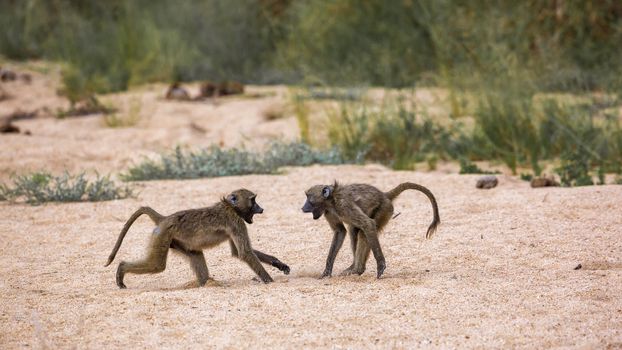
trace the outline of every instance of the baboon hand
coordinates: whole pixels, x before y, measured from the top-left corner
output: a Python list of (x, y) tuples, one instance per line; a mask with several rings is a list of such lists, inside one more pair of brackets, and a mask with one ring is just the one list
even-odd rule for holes
[(272, 265), (281, 271), (286, 275), (288, 275), (290, 272), (290, 267), (287, 265), (279, 261), (276, 261), (272, 263)]
[(383, 273), (386, 268), (386, 264), (385, 261), (379, 261), (377, 264), (377, 278), (380, 279)]
[(265, 276), (267, 277), (261, 277), (262, 282), (267, 284), (268, 283), (274, 282), (273, 281), (273, 279), (269, 276)]

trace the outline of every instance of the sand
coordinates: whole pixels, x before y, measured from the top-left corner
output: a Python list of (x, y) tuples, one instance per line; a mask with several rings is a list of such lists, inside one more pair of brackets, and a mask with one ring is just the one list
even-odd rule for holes
[[(182, 181), (157, 181), (134, 184), (141, 190), (137, 198), (97, 203), (48, 204), (35, 207), (24, 204), (0, 202), (0, 348), (321, 348), (622, 348), (622, 185), (531, 189), (527, 183), (510, 176), (500, 175), (498, 187), (487, 191), (474, 188), (478, 176), (439, 172), (392, 171), (377, 165), (358, 166), (316, 166), (284, 169), (281, 175), (258, 175)], [(260, 118), (261, 106), (272, 103), (263, 99), (232, 99), (219, 106), (159, 101), (159, 89), (141, 94), (156, 106), (154, 116), (134, 128), (112, 129), (103, 127), (97, 117), (66, 120), (43, 118), (18, 123), (34, 135), (0, 135), (0, 177), (35, 168), (79, 170), (89, 168), (117, 172), (141, 154), (153, 154), (179, 142), (200, 146), (211, 143), (223, 129), (225, 144), (247, 131), (255, 143), (277, 134), (297, 135), (294, 118), (277, 119), (278, 127)], [(267, 285), (253, 281), (254, 274), (244, 263), (230, 256), (228, 244), (205, 252), (213, 281), (199, 288), (185, 259), (171, 252), (165, 272), (156, 275), (126, 276), (127, 290), (118, 290), (113, 279), (118, 261), (140, 259), (153, 226), (144, 216), (130, 230), (113, 265), (103, 266), (126, 219), (141, 205), (149, 205), (165, 215), (181, 209), (210, 205), (229, 191), (243, 186), (256, 192), (265, 212), (248, 228), (255, 248), (277, 256), (292, 268), (290, 276), (267, 266), (275, 282)], [(363, 276), (335, 277), (320, 280), (332, 235), (324, 219), (315, 221), (300, 211), (306, 187), (339, 179), (343, 183), (366, 182), (387, 190), (405, 180), (427, 185), (438, 198), (442, 223), (432, 240), (423, 239), (432, 217), (430, 205), (423, 194), (408, 190), (395, 201), (396, 211), (402, 214), (390, 222), (380, 239), (388, 264), (383, 278), (377, 281), (373, 257)], [(352, 257), (347, 239), (335, 263), (335, 275), (350, 265)], [(187, 125), (192, 119), (214, 131), (195, 136)], [(227, 129), (217, 118), (226, 118)]]

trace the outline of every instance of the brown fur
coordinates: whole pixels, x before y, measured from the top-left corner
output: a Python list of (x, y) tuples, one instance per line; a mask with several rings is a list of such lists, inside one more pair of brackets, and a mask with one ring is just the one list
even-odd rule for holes
[(390, 191), (385, 193), (370, 185), (363, 184), (339, 185), (335, 182), (333, 186), (325, 185), (316, 185), (306, 191), (307, 200), (302, 208), (303, 212), (312, 212), (315, 220), (324, 215), (327, 221), (334, 232), (333, 240), (331, 245), (322, 277), (331, 276), (335, 258), (343, 243), (346, 233), (345, 223), (347, 225), (354, 257), (352, 265), (342, 273), (346, 275), (354, 273), (361, 275), (365, 270), (367, 260), (371, 249), (377, 262), (377, 275), (379, 279), (387, 266), (378, 239), (378, 235), (391, 218), (394, 211), (392, 202), (403, 190), (412, 189), (423, 192), (430, 200), (433, 208), (434, 218), (426, 234), (426, 238), (431, 238), (440, 222), (437, 203), (433, 195), (426, 187), (412, 183), (402, 183)]
[(187, 257), (200, 285), (204, 285), (210, 277), (208, 271), (202, 250), (216, 246), (226, 241), (230, 243), (232, 255), (246, 262), (262, 281), (267, 283), (273, 281), (260, 262), (268, 263), (282, 271), (288, 275), (290, 268), (274, 257), (252, 249), (245, 222), (252, 223), (254, 214), (262, 213), (263, 209), (255, 202), (256, 195), (244, 188), (233, 192), (216, 204), (210, 207), (180, 211), (169, 216), (162, 216), (149, 207), (142, 207), (133, 214), (123, 228), (105, 266), (109, 265), (114, 259), (129, 228), (138, 217), (144, 214), (148, 215), (157, 226), (153, 231), (146, 259), (134, 262), (128, 262), (122, 261), (118, 266), (116, 278), (117, 285), (121, 288), (126, 288), (123, 280), (126, 273), (144, 274), (149, 273), (158, 273), (164, 271), (169, 248), (176, 250)]

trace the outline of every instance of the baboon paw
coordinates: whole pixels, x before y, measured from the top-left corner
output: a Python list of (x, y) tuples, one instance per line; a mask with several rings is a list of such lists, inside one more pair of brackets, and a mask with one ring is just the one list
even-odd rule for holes
[(377, 269), (377, 278), (380, 279), (383, 273), (386, 268), (386, 265), (384, 264), (380, 265), (379, 265)]
[(118, 283), (118, 287), (121, 289), (125, 289), (127, 288), (125, 284), (121, 283)]
[(348, 276), (353, 274), (354, 272), (353, 273), (353, 268), (348, 268), (344, 270), (338, 275), (343, 276)]
[(318, 278), (320, 279), (329, 278), (331, 277), (331, 273), (327, 272), (325, 272)]
[(288, 265), (281, 263), (277, 266), (276, 267), (286, 275), (288, 275), (290, 272), (290, 267)]

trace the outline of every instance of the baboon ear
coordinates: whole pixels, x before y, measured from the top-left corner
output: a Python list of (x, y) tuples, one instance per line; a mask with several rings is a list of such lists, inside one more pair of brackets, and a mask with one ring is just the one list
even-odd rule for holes
[(235, 205), (237, 202), (237, 196), (235, 194), (231, 194), (228, 196), (228, 200), (231, 204)]
[(329, 186), (325, 186), (322, 191), (322, 196), (326, 199), (328, 199), (330, 197), (331, 193), (332, 192), (330, 187)]

